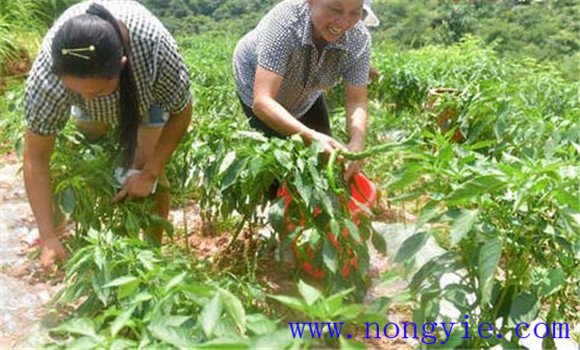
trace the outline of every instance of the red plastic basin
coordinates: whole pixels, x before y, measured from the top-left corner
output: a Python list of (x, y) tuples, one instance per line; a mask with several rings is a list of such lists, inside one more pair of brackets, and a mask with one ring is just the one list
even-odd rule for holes
[(364, 212), (364, 207), (371, 209), (375, 205), (377, 197), (377, 189), (373, 182), (368, 179), (363, 173), (358, 173), (353, 176), (353, 181), (350, 186), (351, 190), (351, 197), (349, 200), (348, 207), (351, 215), (354, 219), (359, 213)]

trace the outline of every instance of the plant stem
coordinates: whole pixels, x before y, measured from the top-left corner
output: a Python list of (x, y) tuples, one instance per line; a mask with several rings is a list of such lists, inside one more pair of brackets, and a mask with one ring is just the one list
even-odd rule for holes
[(360, 152), (341, 152), (341, 156), (342, 155), (348, 160), (361, 160), (369, 157), (369, 156), (390, 151), (397, 148), (401, 148), (410, 146), (409, 142), (413, 136), (412, 136), (407, 139), (398, 143), (390, 143), (384, 144), (369, 148), (367, 150)]

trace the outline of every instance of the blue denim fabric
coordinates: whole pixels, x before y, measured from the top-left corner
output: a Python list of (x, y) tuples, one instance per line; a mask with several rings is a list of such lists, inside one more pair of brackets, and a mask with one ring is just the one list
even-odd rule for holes
[[(162, 106), (158, 104), (154, 104), (150, 106), (150, 107), (147, 115), (143, 119), (142, 124), (153, 127), (163, 127), (168, 119), (168, 114), (164, 111)], [(72, 116), (78, 119), (88, 121), (92, 121), (93, 119), (77, 106), (72, 106), (71, 111)]]

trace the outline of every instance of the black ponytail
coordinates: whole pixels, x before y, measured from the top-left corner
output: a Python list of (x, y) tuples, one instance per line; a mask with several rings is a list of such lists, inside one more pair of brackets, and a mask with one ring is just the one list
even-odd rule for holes
[[(124, 39), (120, 24), (106, 8), (99, 4), (91, 4), (86, 13), (69, 19), (56, 33), (52, 43), (52, 70), (57, 76), (95, 77), (113, 78), (119, 76), (120, 80), (120, 105), (119, 128), (119, 140), (123, 148), (125, 167), (129, 168), (133, 162), (137, 143), (137, 134), (141, 119), (139, 111), (136, 84), (132, 70), (132, 56), (129, 35)], [(127, 59), (126, 64), (122, 65), (121, 60), (124, 55)]]

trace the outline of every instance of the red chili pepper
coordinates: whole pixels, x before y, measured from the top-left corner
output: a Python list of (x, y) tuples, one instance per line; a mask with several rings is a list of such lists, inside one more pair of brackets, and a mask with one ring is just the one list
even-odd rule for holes
[(323, 279), (325, 275), (325, 272), (323, 270), (315, 268), (315, 270), (312, 275), (316, 278), (319, 279)]
[(350, 265), (356, 270), (360, 269), (359, 268), (358, 258), (356, 257), (354, 257), (350, 259)]
[(346, 263), (343, 268), (341, 273), (344, 278), (347, 278), (350, 274), (350, 270), (348, 265)]
[(332, 232), (328, 232), (327, 235), (332, 244), (334, 245), (337, 250), (339, 250), (339, 245), (338, 241)]

